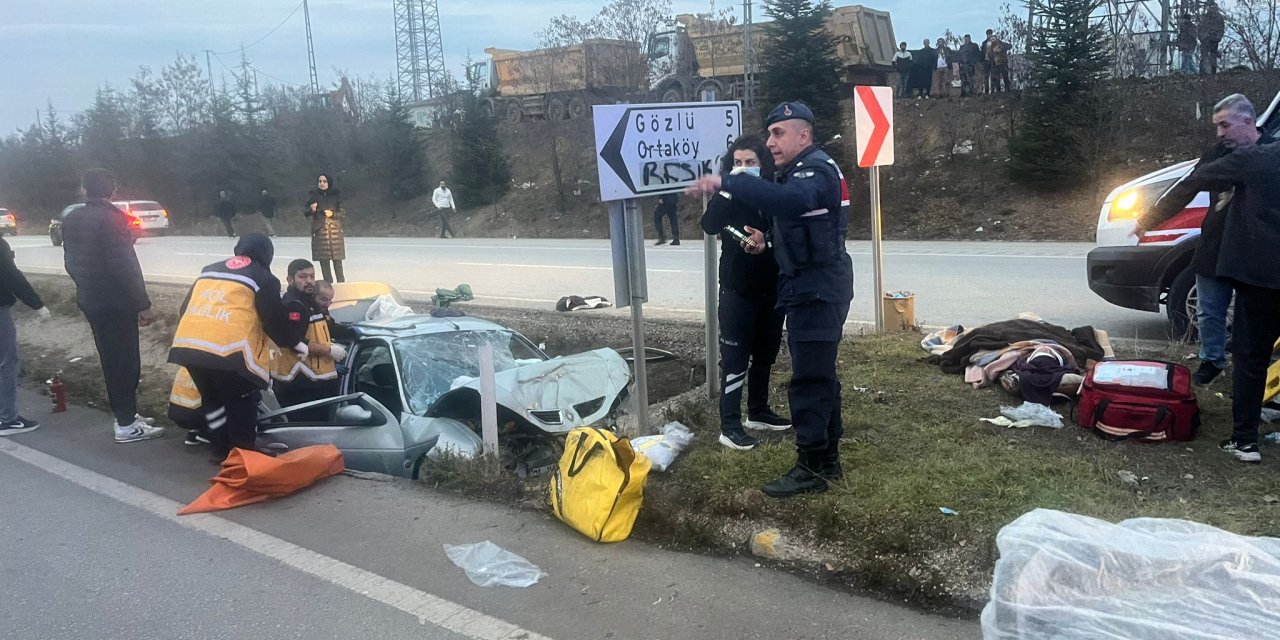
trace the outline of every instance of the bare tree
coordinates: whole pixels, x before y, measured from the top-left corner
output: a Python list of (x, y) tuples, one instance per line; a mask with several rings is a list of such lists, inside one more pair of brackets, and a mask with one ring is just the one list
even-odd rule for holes
[(1245, 62), (1255, 70), (1274, 70), (1280, 59), (1280, 4), (1273, 0), (1235, 0), (1230, 3), (1222, 2), (1222, 10), (1227, 29), (1225, 45), (1237, 50)]
[(179, 53), (174, 61), (163, 69), (161, 73), (160, 85), (163, 90), (161, 108), (169, 129), (177, 133), (189, 132), (201, 124), (207, 114), (210, 101), (209, 80), (205, 78), (194, 58), (189, 58)]

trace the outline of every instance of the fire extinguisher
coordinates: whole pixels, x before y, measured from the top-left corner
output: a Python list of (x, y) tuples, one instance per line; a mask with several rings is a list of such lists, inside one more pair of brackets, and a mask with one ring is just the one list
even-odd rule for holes
[(61, 413), (67, 410), (64, 386), (62, 379), (62, 371), (57, 371), (52, 379), (49, 380), (49, 390), (52, 406), (52, 413)]

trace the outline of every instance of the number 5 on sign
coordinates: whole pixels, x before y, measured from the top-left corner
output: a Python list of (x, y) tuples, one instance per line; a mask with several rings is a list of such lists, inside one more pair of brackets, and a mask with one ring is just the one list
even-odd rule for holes
[(893, 91), (890, 87), (856, 86), (855, 91), (855, 126), (858, 166), (864, 168), (894, 164), (894, 146), (892, 105)]

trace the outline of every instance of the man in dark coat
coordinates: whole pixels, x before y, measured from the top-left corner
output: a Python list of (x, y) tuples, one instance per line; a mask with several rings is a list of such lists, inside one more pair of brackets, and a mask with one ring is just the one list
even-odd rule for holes
[(221, 220), (225, 228), (228, 237), (235, 237), (236, 233), (232, 224), (232, 220), (236, 213), (236, 206), (230, 199), (228, 192), (224, 190), (219, 192), (219, 200), (215, 205), (213, 214)]
[(961, 96), (971, 96), (976, 94), (976, 75), (983, 56), (981, 47), (972, 41), (971, 35), (965, 34), (963, 38), (963, 43), (957, 51), (960, 61), (960, 68), (962, 84), (961, 91)]
[(929, 40), (925, 38), (922, 49), (912, 53), (913, 66), (911, 75), (912, 79), (912, 87), (916, 90), (918, 98), (930, 98), (933, 76), (937, 65), (938, 53), (930, 44)]
[[(1216, 160), (1198, 165), (1183, 181), (1196, 190), (1230, 191), (1216, 273), (1217, 277), (1232, 283), (1236, 295), (1232, 342), (1234, 365), (1232, 397), (1233, 409), (1233, 434), (1219, 446), (1240, 461), (1254, 463), (1262, 461), (1258, 445), (1258, 433), (1268, 368), (1275, 344), (1280, 338), (1280, 252), (1275, 248), (1280, 247), (1280, 142), (1238, 148)], [(1213, 118), (1217, 128), (1252, 127), (1256, 117), (1253, 107), (1244, 96), (1229, 96), (1216, 106)]]
[(85, 206), (70, 213), (62, 223), (65, 269), (76, 284), (78, 305), (85, 315), (94, 336), (106, 384), (109, 403), (116, 420), (115, 442), (131, 442), (159, 437), (164, 429), (150, 425), (151, 419), (138, 416), (136, 394), (141, 372), (139, 327), (149, 326), (154, 318), (141, 269), (133, 247), (133, 240), (127, 215), (110, 202), (116, 191), (115, 177), (105, 169), (92, 169), (83, 176), (82, 184), (86, 199)]
[[(1197, 324), (1200, 342), (1200, 366), (1194, 376), (1197, 383), (1207, 385), (1227, 369), (1227, 315), (1234, 291), (1231, 283), (1216, 276), (1226, 218), (1226, 213), (1232, 194), (1229, 189), (1223, 192), (1210, 191), (1210, 207), (1202, 222), (1200, 238), (1191, 264), (1196, 276)], [(1247, 148), (1256, 144), (1270, 144), (1277, 140), (1257, 129), (1253, 118), (1233, 113), (1229, 107), (1248, 98), (1237, 94), (1225, 99), (1214, 108), (1218, 143), (1203, 155), (1198, 164), (1210, 163), (1237, 149)], [(1165, 193), (1139, 221), (1138, 234), (1154, 229), (1175, 216), (1194, 199), (1200, 190), (1196, 184), (1185, 180), (1177, 183)], [(1251, 104), (1245, 111), (1253, 110)]]

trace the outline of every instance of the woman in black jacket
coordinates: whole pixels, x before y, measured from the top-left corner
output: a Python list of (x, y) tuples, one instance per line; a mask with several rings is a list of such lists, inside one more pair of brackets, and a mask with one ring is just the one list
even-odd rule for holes
[(343, 228), (345, 213), (342, 208), (338, 190), (334, 188), (332, 179), (327, 174), (321, 174), (317, 181), (317, 189), (310, 192), (304, 214), (310, 221), (313, 260), (320, 264), (325, 281), (334, 282), (345, 282), (342, 263), (345, 258), (345, 236)]
[[(740, 239), (725, 228), (730, 227), (741, 233), (746, 227), (767, 231), (770, 224), (765, 214), (730, 198), (727, 193), (722, 192), (711, 198), (700, 223), (706, 233), (721, 235), (722, 245), (719, 266), (719, 284), (720, 363), (722, 391), (720, 402), (721, 428), (720, 444), (736, 450), (749, 450), (759, 442), (745, 431), (740, 410), (744, 384), (747, 391), (748, 419), (744, 426), (757, 429), (782, 430), (790, 427), (790, 420), (777, 415), (770, 408), (768, 402), (770, 371), (780, 348), (784, 316), (777, 308), (778, 266), (770, 248), (757, 256), (743, 250)], [(731, 174), (745, 172), (771, 179), (774, 173), (771, 153), (759, 137), (743, 135), (731, 146), (722, 166), (722, 172)]]

